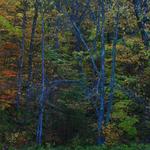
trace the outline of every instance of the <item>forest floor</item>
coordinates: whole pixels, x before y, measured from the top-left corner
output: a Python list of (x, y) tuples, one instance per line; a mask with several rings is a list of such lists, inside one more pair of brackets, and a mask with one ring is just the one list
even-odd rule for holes
[(135, 144), (127, 145), (123, 145), (119, 144), (121, 145), (111, 146), (104, 146), (106, 145), (98, 146), (74, 146), (66, 147), (62, 146), (58, 147), (51, 147), (50, 145), (44, 146), (38, 146), (26, 147), (17, 149), (15, 148), (2, 148), (2, 150), (150, 150), (150, 144)]

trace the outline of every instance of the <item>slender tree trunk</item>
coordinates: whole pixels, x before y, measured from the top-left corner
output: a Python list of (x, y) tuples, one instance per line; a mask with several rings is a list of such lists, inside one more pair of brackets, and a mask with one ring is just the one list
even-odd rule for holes
[(42, 144), (42, 136), (43, 124), (43, 120), (44, 106), (45, 90), (45, 62), (44, 58), (45, 60), (45, 56), (44, 51), (45, 51), (44, 40), (44, 14), (42, 14), (42, 41), (41, 45), (42, 49), (42, 81), (41, 92), (41, 96), (39, 102), (39, 115), (37, 133), (37, 142), (38, 144)]
[(80, 25), (83, 21), (86, 15), (86, 13), (90, 5), (91, 0), (86, 0), (86, 4), (85, 7), (82, 12), (80, 16), (79, 17), (78, 22)]
[(27, 90), (28, 98), (30, 94), (29, 93), (31, 89), (32, 83), (32, 76), (33, 72), (32, 67), (33, 59), (33, 55), (34, 41), (35, 34), (37, 22), (38, 16), (38, 7), (39, 3), (38, 0), (36, 0), (35, 3), (35, 9), (32, 25), (32, 29), (30, 43), (29, 51), (28, 64), (29, 65), (28, 68), (28, 90), (27, 88), (28, 92)]
[(100, 1), (103, 3), (101, 3), (102, 15), (102, 26), (101, 41), (101, 59), (100, 57), (101, 61), (101, 74), (100, 89), (100, 107), (99, 111), (98, 124), (98, 135), (99, 133), (98, 138), (98, 144), (102, 144), (104, 143), (104, 139), (102, 135), (102, 127), (104, 119), (104, 105), (105, 89), (105, 34), (104, 36), (105, 32), (105, 26), (104, 28), (105, 19), (105, 7), (104, 0)]
[[(141, 20), (141, 15), (143, 15), (142, 12), (142, 1), (140, 0), (133, 0), (133, 4), (136, 18), (137, 18), (138, 26), (140, 30), (142, 38), (143, 41), (146, 48), (147, 50), (149, 46), (149, 40), (150, 40), (146, 31), (145, 30), (145, 23), (144, 23), (142, 18)], [(142, 17), (143, 19), (143, 16)]]
[(17, 90), (16, 105), (18, 109), (19, 107), (19, 105), (22, 92), (22, 82), (23, 78), (22, 80), (23, 76), (23, 59), (25, 47), (25, 36), (26, 22), (26, 18), (27, 4), (27, 0), (24, 0), (23, 3), (23, 12), (22, 27), (22, 37), (20, 51), (19, 57), (18, 68), (17, 83), (18, 90)]
[(100, 1), (98, 1), (98, 12), (97, 16), (98, 14), (97, 21), (96, 34), (96, 36), (94, 42), (94, 50), (97, 51), (98, 35), (99, 37), (100, 31), (100, 26), (101, 12), (101, 8)]
[(115, 80), (115, 76), (116, 60), (116, 48), (118, 37), (118, 28), (119, 20), (119, 16), (118, 11), (115, 19), (115, 25), (116, 23), (115, 28), (115, 33), (112, 50), (112, 67), (111, 74), (110, 89), (110, 93), (108, 99), (108, 103), (106, 117), (106, 124), (107, 126), (110, 120), (110, 116), (112, 108), (113, 99), (114, 95)]

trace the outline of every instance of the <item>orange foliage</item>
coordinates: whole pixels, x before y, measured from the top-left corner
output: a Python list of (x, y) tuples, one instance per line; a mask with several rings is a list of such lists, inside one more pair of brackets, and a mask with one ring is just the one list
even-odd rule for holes
[(16, 95), (16, 90), (10, 89), (8, 90), (3, 90), (3, 92), (1, 91), (2, 92), (0, 96), (0, 108), (4, 109), (7, 108), (11, 107), (11, 106), (14, 102)]
[(18, 50), (18, 48), (17, 44), (9, 42), (7, 42), (0, 48), (0, 52), (2, 50)]
[(0, 47), (0, 55), (3, 56), (10, 56), (8, 57), (12, 56), (10, 57), (14, 56), (18, 56), (19, 46), (16, 44), (10, 42), (6, 42), (5, 44)]
[(16, 77), (17, 73), (13, 71), (9, 70), (6, 70), (2, 71), (2, 74), (6, 77)]

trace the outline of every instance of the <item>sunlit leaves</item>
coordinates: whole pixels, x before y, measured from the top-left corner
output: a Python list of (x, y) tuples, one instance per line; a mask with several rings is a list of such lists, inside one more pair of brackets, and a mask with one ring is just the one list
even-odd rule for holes
[(15, 27), (11, 24), (12, 23), (8, 21), (5, 17), (1, 16), (0, 17), (0, 21), (1, 31), (4, 30), (8, 31), (10, 35), (16, 35), (20, 37), (21, 37), (21, 30), (19, 28)]

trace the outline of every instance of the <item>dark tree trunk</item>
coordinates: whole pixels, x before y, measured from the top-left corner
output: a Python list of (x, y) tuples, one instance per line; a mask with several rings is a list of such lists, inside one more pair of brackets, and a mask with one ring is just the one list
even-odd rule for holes
[(116, 17), (115, 21), (115, 25), (116, 23), (115, 28), (115, 32), (114, 36), (115, 35), (113, 43), (112, 52), (112, 65), (111, 76), (110, 87), (110, 91), (108, 99), (108, 103), (106, 117), (106, 124), (107, 126), (110, 120), (110, 116), (112, 108), (113, 99), (114, 95), (115, 80), (115, 76), (116, 62), (116, 48), (118, 37), (118, 28), (119, 20), (119, 16), (118, 12), (119, 13), (118, 11)]
[(99, 113), (98, 120), (98, 144), (103, 144), (105, 140), (104, 140), (102, 128), (104, 120), (104, 109), (105, 93), (105, 26), (104, 28), (105, 24), (104, 26), (105, 22), (105, 7), (104, 0), (101, 1), (102, 17), (102, 25), (101, 40), (101, 58), (100, 56), (101, 62), (101, 66), (100, 68), (101, 72), (100, 87), (100, 99), (99, 97), (100, 103)]
[(17, 90), (16, 105), (18, 109), (20, 101), (22, 91), (22, 87), (23, 73), (23, 60), (25, 48), (25, 36), (26, 22), (26, 18), (27, 4), (27, 0), (24, 0), (23, 3), (23, 12), (22, 27), (22, 35), (21, 44), (19, 57), (18, 68), (17, 83), (18, 90)]
[(36, 28), (38, 16), (38, 9), (39, 5), (38, 7), (39, 3), (38, 0), (36, 0), (35, 3), (35, 10), (33, 19), (32, 28), (31, 36), (30, 43), (29, 51), (28, 64), (29, 65), (28, 68), (28, 88), (27, 86), (28, 93), (27, 91), (28, 96), (31, 94), (29, 94), (32, 84), (32, 76), (33, 72), (32, 68), (33, 62), (33, 54), (34, 44), (34, 40)]
[(44, 38), (44, 31), (45, 33), (44, 28), (44, 12), (42, 15), (42, 38), (41, 42), (42, 52), (42, 80), (41, 91), (41, 95), (39, 101), (39, 117), (38, 121), (37, 136), (37, 142), (38, 144), (42, 144), (42, 140), (43, 124), (43, 117), (44, 109), (45, 93), (45, 59), (44, 61), (45, 57), (45, 53)]
[[(147, 50), (149, 46), (149, 40), (150, 40), (146, 31), (145, 30), (145, 23), (143, 19), (142, 19), (141, 20), (141, 15), (143, 15), (142, 11), (143, 13), (142, 6), (142, 0), (133, 0), (133, 4), (136, 18), (137, 18), (138, 26), (139, 28), (141, 33), (142, 39)], [(145, 8), (147, 12), (147, 9), (146, 8), (149, 6), (145, 5), (148, 3), (145, 2), (144, 6)], [(142, 18), (144, 18), (144, 16), (142, 16)]]

